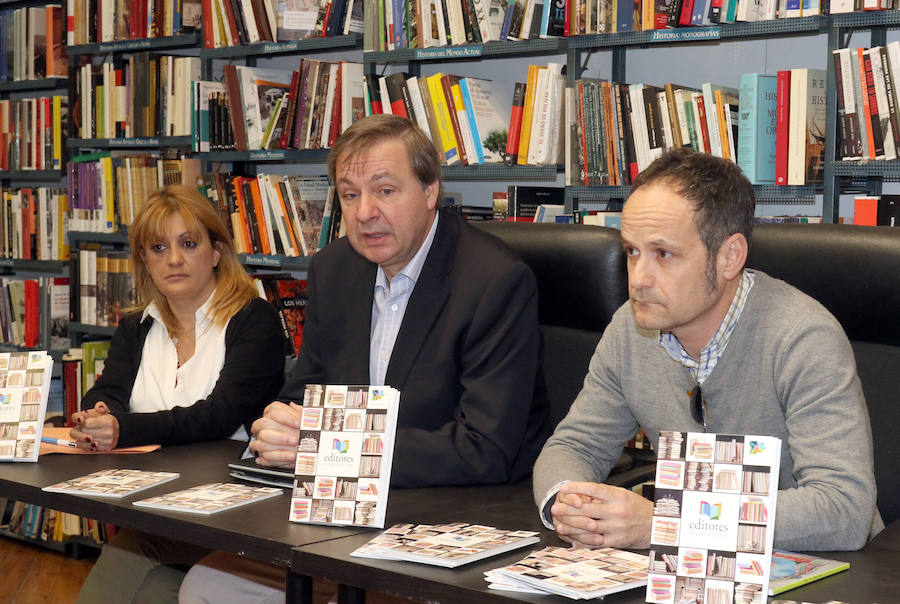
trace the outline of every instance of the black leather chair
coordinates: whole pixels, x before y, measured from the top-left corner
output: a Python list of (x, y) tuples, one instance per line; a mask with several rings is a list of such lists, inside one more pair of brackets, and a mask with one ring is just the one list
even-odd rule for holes
[(872, 424), (876, 481), (878, 489), (878, 507), (886, 524), (900, 518), (900, 478), (895, 465), (900, 457), (897, 434), (900, 429), (900, 229), (843, 225), (765, 224), (755, 226), (748, 265), (788, 282), (822, 303), (841, 323), (852, 345)]

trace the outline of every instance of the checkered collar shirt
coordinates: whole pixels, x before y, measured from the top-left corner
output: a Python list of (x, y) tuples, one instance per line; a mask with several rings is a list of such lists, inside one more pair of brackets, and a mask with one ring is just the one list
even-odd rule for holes
[(698, 360), (691, 358), (676, 337), (671, 332), (661, 332), (659, 336), (659, 343), (673, 359), (679, 362), (690, 371), (692, 376), (701, 384), (707, 379), (724, 353), (731, 335), (739, 320), (754, 282), (754, 273), (748, 270), (744, 270), (736, 292), (728, 311), (726, 315), (713, 337), (701, 351)]
[(410, 296), (421, 273), (436, 233), (439, 213), (435, 212), (435, 217), (428, 234), (417, 252), (405, 267), (389, 280), (380, 266), (377, 268), (370, 329), (370, 385), (384, 385), (388, 365)]

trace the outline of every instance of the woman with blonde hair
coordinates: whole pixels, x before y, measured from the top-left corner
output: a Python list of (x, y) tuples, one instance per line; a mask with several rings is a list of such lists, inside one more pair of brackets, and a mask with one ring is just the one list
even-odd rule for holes
[[(103, 373), (81, 401), (83, 411), (73, 414), (71, 437), (80, 447), (94, 451), (152, 443), (171, 445), (232, 437), (246, 439), (248, 426), (277, 394), (284, 380), (283, 334), (275, 309), (262, 299), (237, 258), (227, 230), (211, 203), (197, 191), (181, 185), (166, 187), (150, 195), (134, 219), (129, 236), (138, 306), (123, 316), (113, 337)], [(155, 574), (166, 575), (173, 571), (162, 564), (190, 564), (206, 552), (196, 548), (123, 530), (103, 551), (80, 593), (79, 601), (140, 601), (135, 595), (158, 592), (158, 588), (147, 589)]]

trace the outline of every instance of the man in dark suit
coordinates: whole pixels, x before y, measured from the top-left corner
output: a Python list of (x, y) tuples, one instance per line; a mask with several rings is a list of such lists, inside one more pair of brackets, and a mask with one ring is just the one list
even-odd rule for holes
[[(302, 401), (305, 384), (389, 384), (402, 392), (391, 480), (393, 486), (411, 487), (508, 482), (527, 477), (548, 433), (547, 406), (541, 387), (536, 396), (540, 341), (537, 320), (537, 292), (533, 273), (501, 241), (466, 224), (457, 215), (438, 209), (440, 194), (440, 161), (434, 145), (407, 119), (381, 115), (356, 122), (338, 139), (329, 157), (329, 176), (337, 188), (347, 237), (334, 242), (313, 257), (308, 276), (308, 304), (299, 359), (280, 396), (285, 401)], [(219, 552), (193, 567), (182, 584), (180, 602), (231, 601), (238, 593), (242, 602), (283, 602), (284, 571)], [(294, 467), (300, 428), (300, 407), (294, 402), (275, 401), (253, 425), (251, 447), (261, 465)]]
[[(440, 161), (433, 144), (406, 119), (376, 115), (356, 123), (337, 142), (329, 159), (329, 173), (338, 190), (347, 237), (337, 240), (313, 257), (308, 276), (309, 299), (299, 359), (279, 398), (301, 402), (306, 383), (388, 384), (401, 391), (400, 415), (391, 483), (403, 487), (506, 482), (526, 477), (547, 434), (547, 408), (542, 396), (534, 397), (539, 355), (536, 284), (530, 269), (499, 240), (465, 224), (457, 215), (439, 209)], [(251, 444), (260, 464), (293, 467), (301, 418), (296, 405), (274, 401), (252, 428), (257, 439)]]

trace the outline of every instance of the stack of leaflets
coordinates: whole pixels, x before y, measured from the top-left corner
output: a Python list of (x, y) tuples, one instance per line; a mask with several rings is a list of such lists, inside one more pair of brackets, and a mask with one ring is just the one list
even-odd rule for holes
[(350, 554), (358, 557), (418, 562), (452, 568), (539, 542), (538, 533), (530, 531), (508, 531), (489, 526), (464, 523), (439, 525), (424, 525), (402, 524), (395, 525)]
[(53, 361), (52, 357), (44, 351), (30, 351), (26, 352), (0, 353), (0, 461), (38, 461), (41, 437), (49, 392)]
[(661, 431), (659, 440), (654, 509), (652, 521), (650, 563), (646, 597), (647, 602), (670, 604), (686, 601), (763, 604), (768, 592), (781, 448), (781, 439), (765, 436)]
[(281, 495), (283, 491), (279, 488), (271, 487), (256, 487), (234, 483), (211, 483), (134, 502), (135, 506), (157, 509), (208, 515)]
[(485, 572), (485, 577), (491, 589), (560, 595), (574, 599), (590, 599), (644, 586), (647, 580), (647, 556), (627, 551), (610, 548), (591, 549), (579, 548), (548, 547), (535, 552), (513, 565)]
[(289, 519), (296, 522), (323, 524), (384, 527), (400, 397), (399, 391), (387, 386), (364, 386), (306, 385), (302, 407), (301, 428), (295, 467), (295, 479)]
[(768, 595), (772, 596), (801, 586), (848, 569), (850, 568), (850, 563), (803, 554), (776, 550), (772, 555), (770, 578)]
[(181, 474), (169, 472), (156, 472), (126, 469), (107, 469), (42, 488), (43, 491), (116, 498), (121, 498), (151, 488), (178, 478)]
[(257, 465), (255, 456), (232, 463), (227, 465), (231, 469), (230, 476), (246, 481), (278, 487), (287, 488), (293, 488), (294, 474), (292, 470)]

